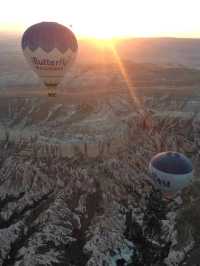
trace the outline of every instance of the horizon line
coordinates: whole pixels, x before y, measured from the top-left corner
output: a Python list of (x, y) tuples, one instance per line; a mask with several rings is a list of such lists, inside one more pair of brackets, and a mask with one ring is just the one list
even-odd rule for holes
[[(195, 40), (200, 40), (200, 35), (199, 37), (181, 36), (158, 36), (154, 35), (150, 36), (136, 36), (132, 35), (120, 36), (116, 36), (108, 38), (104, 38), (96, 37), (89, 36), (77, 35), (77, 39), (82, 41), (83, 40), (104, 41), (126, 40), (137, 39), (178, 39)], [(9, 31), (1, 31), (0, 29), (0, 35), (4, 35), (17, 36), (23, 35), (23, 32), (15, 31), (17, 32)]]

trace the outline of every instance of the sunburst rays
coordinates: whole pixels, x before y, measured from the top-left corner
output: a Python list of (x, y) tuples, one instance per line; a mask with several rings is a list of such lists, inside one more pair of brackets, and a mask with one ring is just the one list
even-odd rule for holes
[(135, 92), (135, 87), (132, 81), (129, 77), (128, 73), (124, 64), (119, 55), (115, 46), (114, 42), (110, 41), (109, 43), (109, 47), (111, 50), (115, 62), (119, 68), (121, 76), (122, 76), (128, 90), (128, 92), (131, 98), (135, 103), (138, 109), (143, 113), (144, 109), (142, 104), (138, 97), (137, 96)]

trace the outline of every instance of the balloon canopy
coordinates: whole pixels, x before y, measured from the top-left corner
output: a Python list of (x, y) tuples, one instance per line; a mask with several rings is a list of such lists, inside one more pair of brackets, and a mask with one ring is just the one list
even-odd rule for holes
[(193, 170), (191, 161), (185, 156), (183, 154), (175, 152), (164, 152), (158, 154), (154, 156), (150, 162), (149, 167), (150, 177), (155, 185), (155, 187), (165, 192), (170, 193), (175, 193), (181, 190), (185, 187), (188, 186), (191, 181), (193, 177)]
[(49, 91), (51, 96), (55, 95), (55, 91), (57, 87), (62, 80), (68, 68), (71, 66), (75, 59), (78, 49), (78, 45), (77, 40), (74, 34), (71, 30), (64, 26), (60, 24), (53, 22), (42, 22), (32, 26), (27, 29), (23, 35), (22, 40), (22, 49), (24, 54), (26, 58), (33, 70), (39, 77), (47, 87)]

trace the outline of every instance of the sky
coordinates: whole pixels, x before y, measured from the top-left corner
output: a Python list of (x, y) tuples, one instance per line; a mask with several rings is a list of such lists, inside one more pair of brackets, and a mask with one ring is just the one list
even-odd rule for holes
[(36, 0), (32, 1), (18, 0), (1, 0), (0, 28), (0, 32), (22, 32), (31, 25), (43, 21), (56, 21), (67, 26), (71, 25), (74, 32), (80, 37), (106, 38), (121, 37), (179, 37), (200, 38), (200, 17), (199, 13), (200, 7), (200, 0)]

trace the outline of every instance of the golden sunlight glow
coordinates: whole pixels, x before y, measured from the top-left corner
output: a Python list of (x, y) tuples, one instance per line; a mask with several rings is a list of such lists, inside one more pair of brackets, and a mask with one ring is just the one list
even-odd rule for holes
[(141, 103), (135, 94), (134, 89), (134, 85), (129, 78), (129, 77), (121, 59), (117, 52), (117, 50), (115, 48), (114, 43), (110, 42), (110, 47), (113, 54), (115, 60), (118, 66), (122, 76), (125, 82), (129, 93), (132, 100), (133, 100), (140, 111), (143, 111), (143, 108)]
[(75, 33), (80, 37), (109, 38), (115, 37), (144, 36), (157, 36), (192, 37), (200, 37), (200, 17), (198, 13), (200, 8), (200, 2), (196, 0), (170, 0), (166, 1), (156, 0), (80, 0), (58, 0), (54, 1), (44, 0), (35, 0), (30, 3), (26, 0), (14, 1), (16, 0), (7, 0), (1, 2), (0, 31), (18, 31), (22, 32), (26, 28), (32, 24), (43, 21), (57, 21), (67, 26), (72, 25)]

